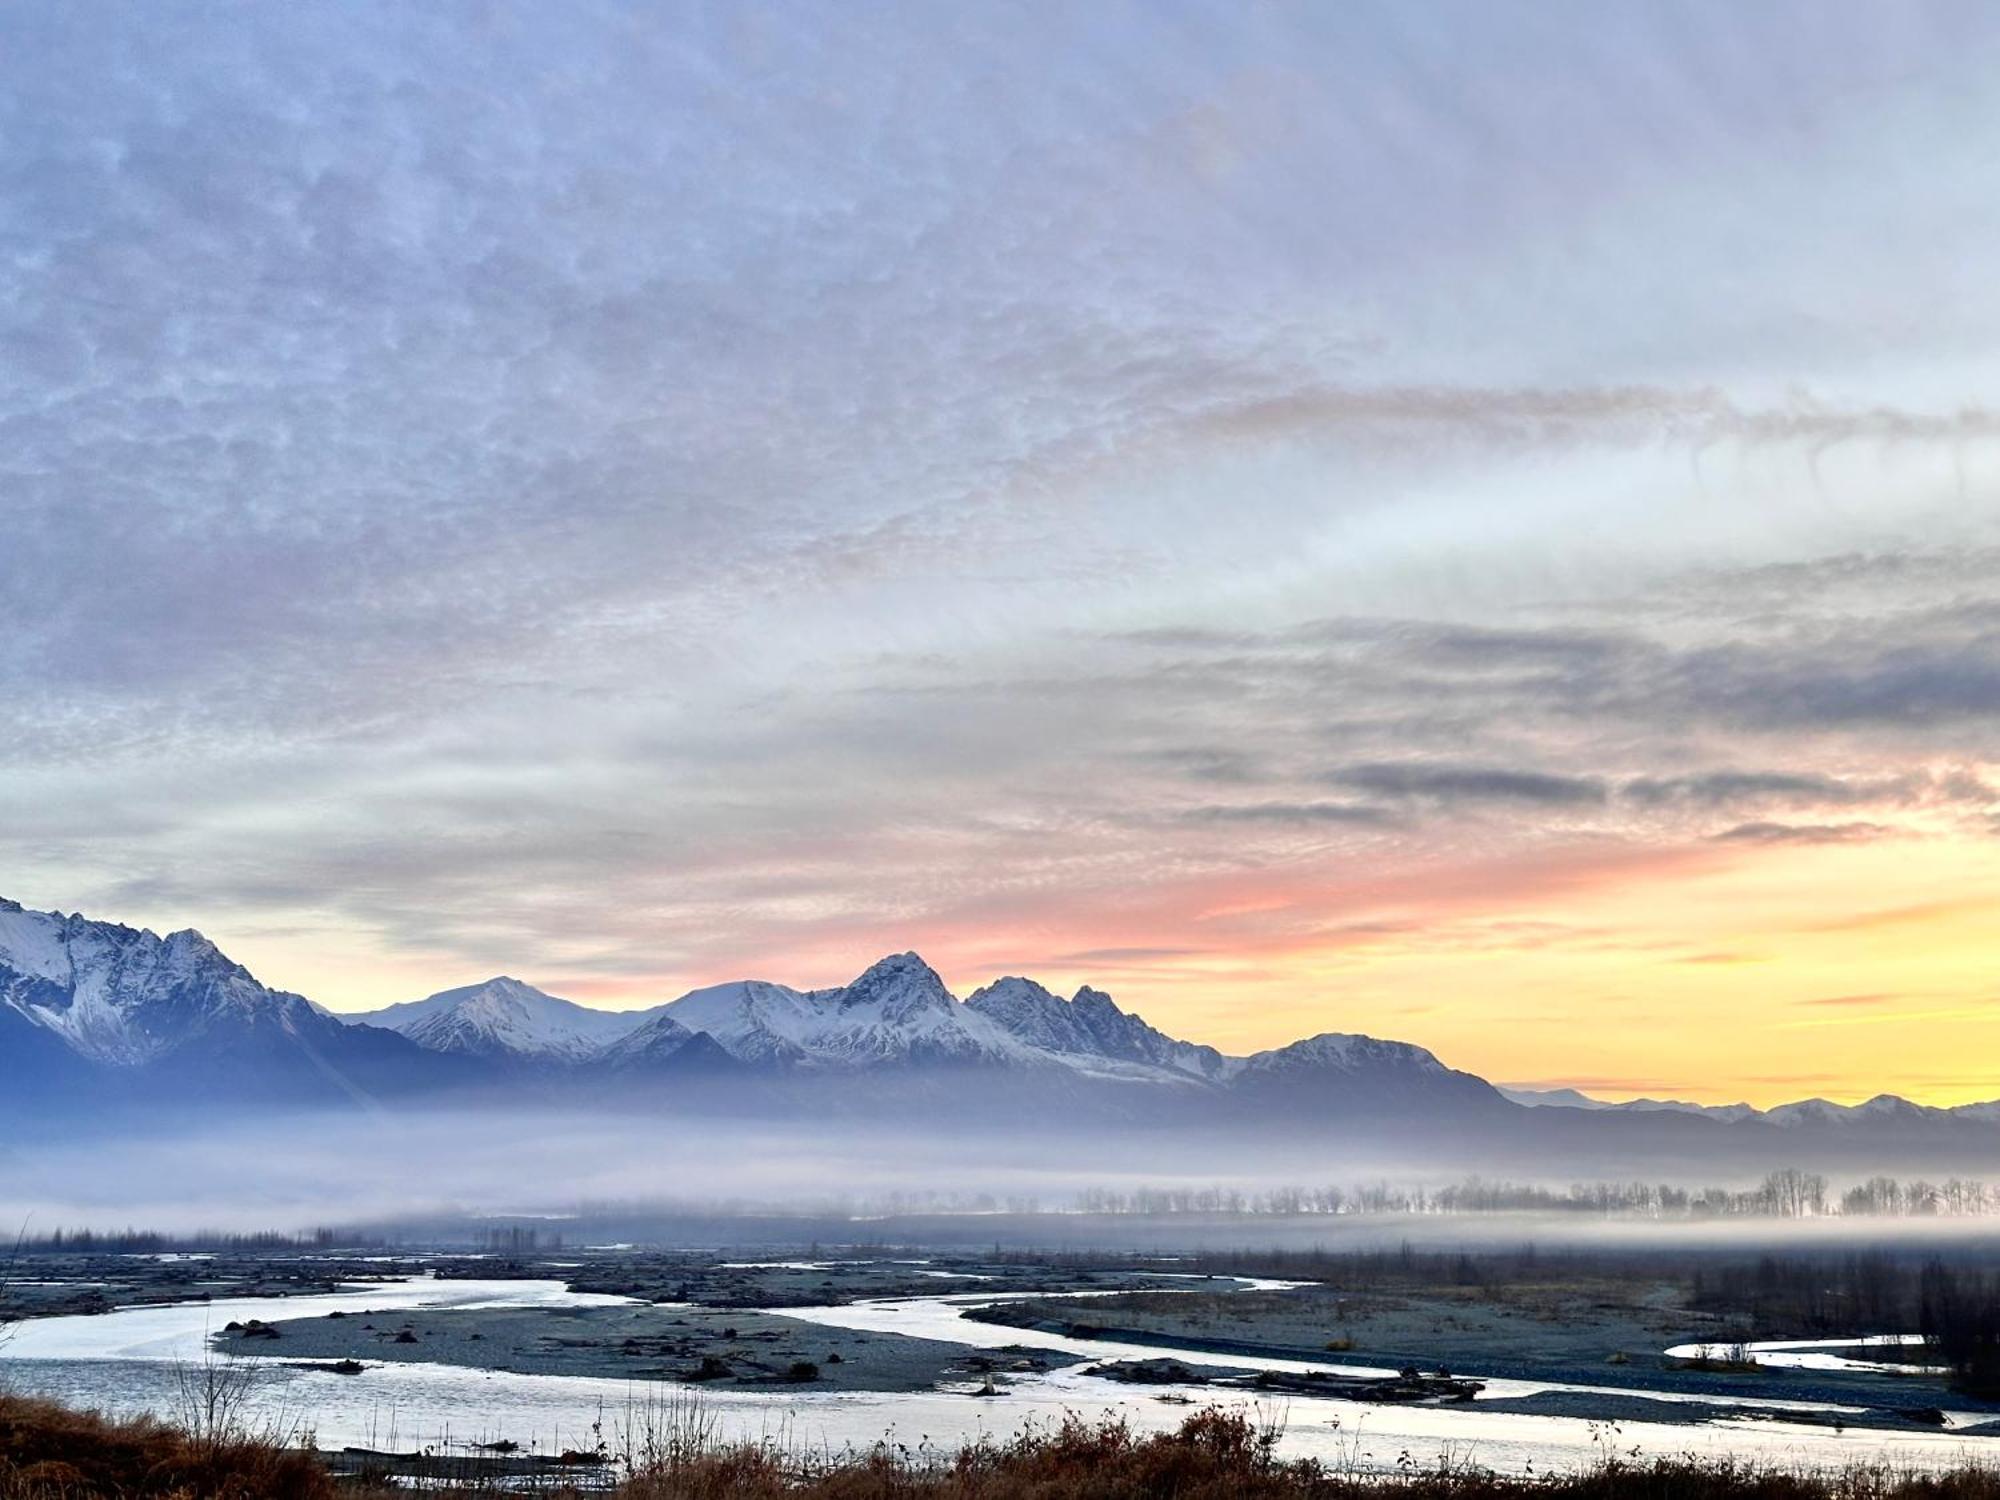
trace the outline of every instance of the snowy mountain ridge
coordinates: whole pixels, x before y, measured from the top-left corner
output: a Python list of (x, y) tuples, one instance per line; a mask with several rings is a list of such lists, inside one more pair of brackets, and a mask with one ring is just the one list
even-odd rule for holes
[(1548, 1090), (1502, 1087), (1499, 1091), (1511, 1101), (1529, 1108), (1631, 1113), (1684, 1113), (1731, 1123), (1755, 1121), (1786, 1129), (1810, 1127), (1841, 1128), (1871, 1124), (1912, 1125), (1930, 1121), (2000, 1122), (2000, 1101), (1943, 1107), (1920, 1105), (1892, 1094), (1879, 1094), (1859, 1104), (1844, 1105), (1818, 1097), (1759, 1109), (1746, 1103), (1705, 1105), (1688, 1101), (1642, 1098), (1620, 1101), (1599, 1100), (1570, 1087)]
[(492, 1056), (506, 1055), (577, 1061), (593, 1056), (644, 1024), (645, 1013), (603, 1011), (558, 998), (506, 975), (479, 984), (443, 991), (417, 1001), (395, 1004), (378, 1010), (337, 1016), (350, 1024), (367, 1024), (396, 1031), (429, 1050)]
[(1174, 1039), (1116, 1006), (1109, 995), (1085, 985), (1066, 1001), (1035, 981), (1010, 975), (980, 989), (964, 1002), (967, 1010), (996, 1024), (1023, 1044), (1056, 1057), (1125, 1066), (1143, 1076), (1160, 1070), (1206, 1081), (1215, 1081), (1226, 1074), (1228, 1062), (1216, 1049)]
[(695, 991), (661, 1007), (661, 1012), (692, 1030), (707, 1032), (733, 1056), (745, 1061), (778, 1062), (817, 1068), (858, 1067), (896, 1062), (1019, 1065), (1043, 1060), (1037, 1050), (954, 999), (934, 970), (913, 952), (884, 957), (845, 987), (806, 992), (762, 981), (742, 981)]
[(986, 1078), (1039, 1079), (1070, 1090), (1140, 1084), (1170, 1109), (1202, 1098), (1225, 1110), (1273, 1116), (1326, 1108), (1491, 1119), (1496, 1110), (1519, 1116), (1687, 1116), (1717, 1127), (1911, 1140), (1922, 1130), (2000, 1128), (2000, 1103), (1930, 1108), (1887, 1094), (1850, 1106), (1814, 1098), (1765, 1110), (1648, 1099), (1610, 1103), (1573, 1090), (1499, 1090), (1412, 1044), (1332, 1031), (1240, 1058), (1169, 1036), (1086, 984), (1066, 999), (1030, 978), (1003, 977), (959, 1001), (917, 953), (888, 955), (843, 986), (811, 990), (751, 979), (700, 988), (649, 1010), (612, 1013), (559, 998), (507, 975), (363, 1014), (333, 1015), (299, 995), (267, 988), (197, 931), (153, 932), (0, 900), (0, 1092), (66, 1077), (72, 1063), (94, 1073), (165, 1072), (284, 1095), (305, 1083), (336, 1096), (467, 1088), (533, 1068), (550, 1081), (619, 1077), (647, 1089), (716, 1069), (739, 1079), (761, 1073), (823, 1079), (886, 1070), (979, 1069)]
[(187, 928), (164, 936), (66, 913), (29, 911), (14, 901), (0, 901), (0, 1004), (61, 1038), (74, 1052), (97, 1064), (136, 1065), (166, 1055), (204, 1034), (221, 1030), (283, 1034), (297, 1038), (321, 1034), (332, 1022), (301, 996), (267, 989), (199, 933)]

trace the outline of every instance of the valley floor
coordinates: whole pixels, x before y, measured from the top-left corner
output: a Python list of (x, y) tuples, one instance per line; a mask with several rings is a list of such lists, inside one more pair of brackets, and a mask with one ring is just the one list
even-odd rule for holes
[[(1248, 1493), (1339, 1495), (1366, 1470), (1398, 1485), (1454, 1449), (1523, 1480), (1552, 1470), (1605, 1477), (1604, 1454), (1625, 1452), (1624, 1489), (1540, 1489), (1562, 1494), (1917, 1494), (1884, 1469), (1851, 1470), (1844, 1489), (1643, 1488), (1659, 1453), (1704, 1452), (1701, 1484), (1742, 1481), (1745, 1464), (1919, 1463), (1932, 1474), (2000, 1452), (2000, 1409), (1968, 1398), (1916, 1363), (1783, 1369), (1669, 1356), (1668, 1348), (1771, 1334), (1756, 1310), (1694, 1305), (1692, 1281), (1655, 1261), (1335, 1257), (1290, 1280), (1267, 1255), (1179, 1260), (812, 1250), (794, 1255), (624, 1251), (498, 1256), (42, 1257), (10, 1286), (12, 1310), (30, 1318), (0, 1369), (74, 1402), (166, 1413), (175, 1388), (162, 1359), (282, 1375), (304, 1431), (317, 1425), (344, 1476), (438, 1479), (442, 1452), (480, 1478), (595, 1487), (634, 1473), (631, 1411), (622, 1430), (623, 1460), (550, 1468), (552, 1453), (593, 1448), (577, 1415), (554, 1448), (521, 1424), (544, 1388), (665, 1393), (675, 1451), (701, 1447), (706, 1478), (629, 1495), (763, 1494), (781, 1470), (799, 1494), (1006, 1495), (1022, 1475), (1039, 1474), (1037, 1495), (1097, 1494), (1063, 1469), (1093, 1445), (1112, 1444), (1119, 1464), (1211, 1463), (1215, 1427), (1174, 1432), (1191, 1411), (1290, 1412), (1295, 1428), (1279, 1449), (1229, 1458)], [(749, 1402), (848, 1415), (848, 1438), (811, 1440), (847, 1477), (837, 1481), (697, 1414)], [(457, 1395), (446, 1429), (480, 1421), (480, 1440), (438, 1444), (414, 1414), (448, 1384)], [(915, 1455), (873, 1446), (906, 1405), (944, 1438)], [(329, 1418), (381, 1405), (419, 1442), (362, 1440)], [(0, 1500), (27, 1496), (23, 1447), (2, 1447)], [(1061, 1435), (1051, 1431), (1073, 1401), (1112, 1415)], [(1433, 1474), (1437, 1495), (1526, 1493)], [(1405, 1463), (1386, 1434), (1420, 1432), (1440, 1440)], [(961, 1441), (973, 1444), (965, 1463), (987, 1488), (949, 1488)], [(1962, 1473), (1936, 1495), (1996, 1495)], [(65, 1356), (36, 1324), (86, 1339)], [(1650, 1431), (1643, 1460), (1617, 1424)], [(145, 1320), (130, 1337), (99, 1338), (133, 1315)], [(704, 1488), (728, 1469), (752, 1488)], [(1377, 1415), (1389, 1404), (1437, 1409), (1398, 1416)], [(68, 1480), (48, 1496), (100, 1493)], [(44, 1319), (120, 1306), (137, 1313)], [(510, 1378), (511, 1416), (492, 1405)]]

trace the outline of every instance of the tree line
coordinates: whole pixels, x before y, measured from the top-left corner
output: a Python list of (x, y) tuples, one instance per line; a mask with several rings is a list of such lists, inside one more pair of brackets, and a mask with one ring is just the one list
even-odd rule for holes
[(128, 1227), (119, 1231), (87, 1228), (58, 1228), (43, 1234), (22, 1234), (17, 1245), (18, 1253), (123, 1254), (164, 1254), (299, 1251), (378, 1246), (378, 1240), (366, 1240), (329, 1228), (318, 1228), (304, 1233), (197, 1231), (190, 1233), (170, 1233)]
[(1441, 1186), (1376, 1183), (1246, 1189), (1221, 1186), (1176, 1186), (1084, 1189), (1076, 1195), (1075, 1208), (1082, 1213), (1151, 1216), (1194, 1215), (1300, 1216), (1385, 1214), (1436, 1215), (1533, 1212), (1669, 1219), (1805, 1219), (1831, 1216), (1964, 1217), (2000, 1213), (2000, 1194), (1982, 1181), (1954, 1177), (1943, 1182), (1875, 1177), (1837, 1192), (1824, 1174), (1782, 1167), (1746, 1190), (1714, 1186), (1700, 1188), (1637, 1181), (1576, 1183), (1564, 1188), (1476, 1177)]

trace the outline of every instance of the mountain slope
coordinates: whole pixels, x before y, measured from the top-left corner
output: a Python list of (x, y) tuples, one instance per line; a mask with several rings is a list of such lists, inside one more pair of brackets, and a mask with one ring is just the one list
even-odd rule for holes
[(1502, 1095), (1512, 1102), (1530, 1108), (1562, 1108), (1589, 1111), (1601, 1111), (1619, 1107), (1612, 1103), (1594, 1099), (1573, 1088), (1541, 1089), (1528, 1089), (1504, 1086), (1498, 1086)]
[(375, 1025), (397, 1032), (428, 1050), (490, 1058), (526, 1058), (576, 1062), (592, 1057), (645, 1022), (644, 1012), (608, 1012), (582, 1006), (546, 993), (511, 977), (501, 976), (478, 984), (440, 992), (423, 999), (339, 1018), (353, 1024)]
[(403, 1037), (373, 1027), (345, 1025), (296, 994), (269, 989), (193, 929), (166, 935), (0, 901), (0, 1013), (8, 1018), (10, 1044), (0, 1049), (0, 1084), (22, 1090), (24, 1077), (44, 1086), (51, 1069), (65, 1074), (73, 1087), (129, 1101), (161, 1093), (226, 1100), (263, 1097), (371, 1099), (377, 1089), (419, 1087), (458, 1080)]
[(56, 1109), (66, 1102), (86, 1096), (101, 1071), (72, 1049), (60, 1034), (30, 1018), (22, 1009), (0, 1002), (0, 1111), (8, 1107), (30, 1115)]
[(705, 1031), (693, 1031), (669, 1014), (657, 1011), (635, 1028), (618, 1037), (597, 1054), (596, 1062), (616, 1072), (655, 1071), (669, 1065), (677, 1072), (699, 1069), (734, 1068), (741, 1062)]
[(1352, 1034), (1324, 1033), (1283, 1047), (1264, 1051), (1235, 1062), (1225, 1075), (1232, 1093), (1255, 1111), (1283, 1109), (1315, 1114), (1444, 1120), (1478, 1116), (1498, 1118), (1523, 1112), (1484, 1079), (1448, 1068), (1424, 1047)]
[(0, 1003), (61, 1037), (78, 1055), (97, 1063), (130, 1068), (163, 1059), (206, 1039), (241, 1044), (251, 1038), (328, 1041), (343, 1028), (300, 996), (267, 989), (197, 932), (185, 929), (165, 936), (61, 913), (26, 911), (15, 902), (0, 903)]

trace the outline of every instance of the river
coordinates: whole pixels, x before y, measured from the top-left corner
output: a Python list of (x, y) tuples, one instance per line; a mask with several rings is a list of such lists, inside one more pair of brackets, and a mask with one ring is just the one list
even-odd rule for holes
[[(1468, 1461), (1507, 1473), (1572, 1468), (1608, 1454), (1728, 1456), (1817, 1469), (1875, 1460), (1920, 1469), (2000, 1456), (1996, 1440), (1942, 1432), (1857, 1430), (1749, 1419), (1687, 1425), (1481, 1411), (1479, 1404), (1412, 1408), (1293, 1396), (1262, 1403), (1197, 1387), (1133, 1387), (1082, 1373), (1091, 1361), (1159, 1356), (1234, 1367), (1306, 1370), (1312, 1364), (1087, 1340), (969, 1321), (963, 1311), (1009, 1294), (958, 1294), (772, 1310), (814, 1324), (946, 1340), (977, 1348), (1029, 1345), (1073, 1358), (1046, 1373), (1022, 1378), (992, 1400), (944, 1390), (902, 1394), (644, 1386), (621, 1380), (499, 1373), (441, 1364), (379, 1364), (354, 1377), (260, 1357), (250, 1399), (254, 1420), (334, 1446), (410, 1448), (509, 1439), (541, 1453), (619, 1443), (669, 1405), (693, 1403), (719, 1437), (781, 1442), (822, 1451), (889, 1443), (933, 1451), (1061, 1420), (1066, 1413), (1121, 1416), (1139, 1431), (1172, 1429), (1190, 1408), (1157, 1400), (1162, 1395), (1239, 1408), (1284, 1422), (1280, 1453), (1372, 1470)], [(323, 1293), (126, 1309), (108, 1314), (46, 1318), (15, 1325), (0, 1354), (0, 1383), (110, 1413), (173, 1412), (184, 1370), (204, 1358), (208, 1335), (230, 1321), (420, 1310), (609, 1305), (626, 1299), (568, 1291), (560, 1282), (408, 1278)], [(1489, 1380), (1487, 1399), (1587, 1389), (1519, 1380)], [(1636, 1388), (1628, 1394), (1677, 1399)]]

